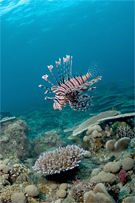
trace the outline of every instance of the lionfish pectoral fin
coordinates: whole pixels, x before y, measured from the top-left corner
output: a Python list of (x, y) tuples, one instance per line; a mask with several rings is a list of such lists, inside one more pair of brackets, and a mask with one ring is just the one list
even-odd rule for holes
[(91, 107), (91, 97), (93, 96), (83, 95), (78, 95), (78, 96), (71, 98), (73, 99), (69, 101), (69, 104), (72, 109), (81, 111), (85, 111)]

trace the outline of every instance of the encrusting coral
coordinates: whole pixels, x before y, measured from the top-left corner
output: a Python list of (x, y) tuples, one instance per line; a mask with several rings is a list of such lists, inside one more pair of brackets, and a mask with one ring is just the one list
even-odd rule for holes
[(81, 148), (75, 145), (68, 145), (68, 146), (64, 148), (60, 148), (56, 150), (44, 153), (42, 157), (41, 155), (37, 161), (36, 160), (34, 167), (33, 165), (33, 169), (37, 171), (37, 173), (40, 173), (45, 175), (49, 175), (57, 173), (59, 173), (62, 171), (66, 171), (70, 169), (72, 169), (76, 167), (80, 161), (79, 159), (85, 154), (85, 151)]

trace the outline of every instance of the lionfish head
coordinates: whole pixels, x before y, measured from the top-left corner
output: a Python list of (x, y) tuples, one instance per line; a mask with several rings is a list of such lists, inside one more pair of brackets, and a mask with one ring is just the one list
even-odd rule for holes
[(96, 77), (96, 78), (89, 81), (88, 80), (91, 76), (90, 72), (88, 71), (86, 75), (82, 76), (74, 77), (72, 77), (72, 63), (73, 57), (69, 55), (66, 55), (65, 59), (63, 56), (63, 64), (61, 63), (61, 59), (60, 57), (58, 61), (55, 61), (59, 79), (57, 79), (52, 70), (53, 68), (53, 65), (47, 66), (49, 70), (56, 82), (56, 86), (49, 80), (48, 79), (48, 75), (45, 75), (41, 77), (49, 83), (50, 83), (51, 87), (44, 87), (43, 85), (39, 85), (39, 87), (46, 89), (45, 94), (50, 93), (55, 93), (54, 97), (45, 97), (45, 99), (54, 101), (53, 108), (56, 109), (62, 110), (62, 108), (66, 106), (67, 103), (69, 103), (70, 107), (75, 110), (78, 110), (85, 111), (91, 107), (91, 97), (93, 96), (89, 96), (83, 93), (95, 89), (95, 87), (91, 87), (94, 83), (99, 81), (100, 79), (101, 81), (101, 76)]

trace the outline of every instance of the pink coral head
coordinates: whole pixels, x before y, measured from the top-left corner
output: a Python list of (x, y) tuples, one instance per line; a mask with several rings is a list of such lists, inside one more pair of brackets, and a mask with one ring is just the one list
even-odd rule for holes
[(121, 172), (120, 170), (118, 181), (122, 183), (124, 183), (127, 179), (127, 177), (126, 179), (127, 175), (126, 171), (122, 170)]
[(22, 156), (22, 152), (19, 151), (18, 154), (18, 156)]

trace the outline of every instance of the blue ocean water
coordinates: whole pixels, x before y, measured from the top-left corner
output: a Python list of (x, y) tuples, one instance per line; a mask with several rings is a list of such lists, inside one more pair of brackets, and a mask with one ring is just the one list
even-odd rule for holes
[[(98, 83), (99, 88), (104, 83), (109, 85), (111, 81), (117, 81), (117, 88), (121, 87), (121, 88), (125, 94), (126, 81), (134, 83), (134, 1), (99, 1), (93, 0), (89, 1), (59, 0), (61, 1), (51, 0), (0, 0), (1, 26), (1, 111), (21, 112), (34, 108), (40, 107), (47, 108), (52, 106), (52, 102), (44, 101), (44, 95), (42, 90), (38, 88), (38, 84), (45, 84), (41, 77), (45, 74), (50, 74), (46, 66), (52, 64), (53, 66), (58, 59), (68, 54), (73, 56), (73, 73), (86, 73), (90, 65), (93, 77), (100, 75), (102, 75), (102, 81)], [(128, 90), (133, 95), (133, 88)], [(125, 86), (121, 83), (121, 81), (125, 81)], [(107, 87), (106, 84), (104, 87), (104, 93)]]

